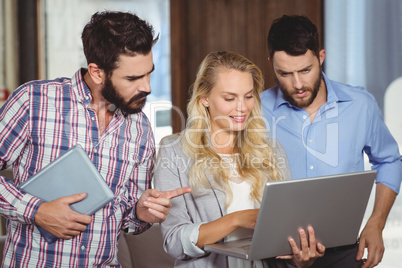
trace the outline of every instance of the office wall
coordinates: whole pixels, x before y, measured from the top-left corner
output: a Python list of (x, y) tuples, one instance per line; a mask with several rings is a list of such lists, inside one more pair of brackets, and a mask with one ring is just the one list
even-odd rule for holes
[[(210, 52), (220, 50), (230, 50), (244, 55), (258, 65), (264, 74), (267, 88), (274, 85), (273, 74), (267, 61), (268, 55), (266, 39), (272, 20), (286, 14), (306, 15), (317, 25), (322, 39), (323, 19), (323, 0), (199, 0), (171, 0), (171, 45), (172, 105), (184, 113), (188, 99), (188, 90), (195, 78), (197, 69), (203, 58)], [(176, 110), (173, 110), (172, 117), (173, 132), (179, 132), (183, 127), (182, 120)]]
[[(6, 89), (11, 90), (18, 85), (19, 66), (18, 61), (18, 39), (17, 18), (17, 3), (12, 0), (0, 0), (1, 11), (0, 24), (1, 32), (2, 36), (0, 46), (1, 44), (0, 71), (0, 89)], [(0, 101), (0, 105), (2, 104)]]

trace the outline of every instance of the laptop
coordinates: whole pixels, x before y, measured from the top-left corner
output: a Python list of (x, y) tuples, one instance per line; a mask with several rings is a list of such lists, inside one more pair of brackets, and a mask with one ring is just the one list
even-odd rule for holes
[(306, 229), (309, 224), (314, 228), (317, 242), (321, 243), (327, 248), (348, 245), (356, 243), (363, 218), (376, 176), (376, 170), (325, 176), (305, 179), (274, 182), (270, 182), (266, 184), (255, 228), (252, 237), (233, 241), (205, 245), (203, 250), (216, 253), (249, 260), (255, 260), (291, 254), (293, 253), (288, 241), (289, 236), (293, 237), (296, 242), (300, 240), (298, 231), (299, 227)]
[[(61, 197), (86, 192), (86, 197), (82, 200), (76, 203), (70, 205), (71, 209), (82, 214), (92, 215), (98, 210), (114, 199), (114, 194), (93, 164), (84, 150), (78, 143), (69, 149), (63, 154), (43, 168), (18, 187), (21, 191), (28, 193), (46, 202), (54, 200)], [(38, 226), (41, 233), (50, 244), (58, 239)]]

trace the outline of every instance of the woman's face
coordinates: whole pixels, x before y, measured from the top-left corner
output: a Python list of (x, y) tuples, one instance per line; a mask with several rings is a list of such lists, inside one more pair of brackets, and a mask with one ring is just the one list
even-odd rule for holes
[(237, 131), (241, 131), (245, 129), (247, 120), (254, 106), (255, 102), (253, 92), (254, 92), (252, 75), (249, 73), (231, 69), (222, 68), (217, 75), (217, 81), (215, 85), (212, 89), (209, 95), (201, 99), (204, 106), (208, 107), (211, 119), (211, 132), (217, 134), (232, 134)]

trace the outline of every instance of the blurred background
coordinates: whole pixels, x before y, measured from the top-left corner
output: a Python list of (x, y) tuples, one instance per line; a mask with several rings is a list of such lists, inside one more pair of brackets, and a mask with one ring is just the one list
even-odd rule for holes
[[(12, 91), (25, 82), (38, 79), (53, 79), (57, 77), (71, 77), (81, 67), (86, 66), (80, 37), (82, 29), (93, 13), (106, 10), (120, 10), (133, 12), (153, 25), (159, 40), (153, 50), (156, 69), (151, 78), (152, 91), (144, 110), (151, 122), (157, 145), (162, 137), (183, 130), (185, 122), (188, 90), (193, 82), (199, 64), (209, 52), (219, 50), (231, 50), (246, 56), (260, 67), (264, 74), (266, 89), (274, 85), (273, 74), (268, 62), (266, 39), (272, 20), (286, 14), (306, 15), (316, 24), (320, 33), (322, 47), (326, 49), (327, 55), (324, 65), (325, 74), (332, 80), (353, 85), (366, 87), (375, 97), (384, 114), (386, 122), (400, 146), (402, 142), (402, 85), (402, 47), (402, 1), (398, 0), (0, 0), (0, 106)], [(386, 252), (379, 267), (400, 267), (399, 255), (402, 250), (402, 201), (398, 197), (389, 217), (384, 233)], [(364, 220), (372, 213), (373, 193)], [(366, 167), (370, 168), (368, 161)]]

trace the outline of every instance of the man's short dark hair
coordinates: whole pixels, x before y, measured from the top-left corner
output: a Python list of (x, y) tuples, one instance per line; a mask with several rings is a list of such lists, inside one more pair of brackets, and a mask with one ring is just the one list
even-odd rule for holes
[(272, 24), (267, 37), (269, 54), (271, 59), (276, 51), (284, 51), (288, 54), (294, 56), (304, 55), (309, 49), (318, 57), (320, 48), (319, 43), (319, 35), (316, 27), (307, 17), (295, 15), (291, 16), (285, 15), (280, 18), (274, 20)]
[(93, 15), (90, 22), (84, 27), (81, 38), (83, 43), (84, 52), (88, 64), (95, 63), (108, 74), (118, 67), (118, 60), (120, 55), (125, 55), (134, 56), (139, 54), (146, 55), (150, 52), (153, 46), (158, 41), (158, 36), (154, 39), (154, 31), (152, 26), (134, 14), (126, 12), (109, 11), (105, 11), (100, 13), (98, 12)]

